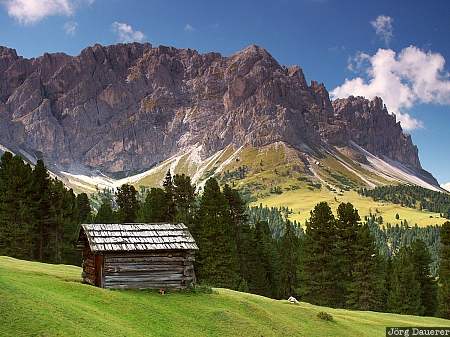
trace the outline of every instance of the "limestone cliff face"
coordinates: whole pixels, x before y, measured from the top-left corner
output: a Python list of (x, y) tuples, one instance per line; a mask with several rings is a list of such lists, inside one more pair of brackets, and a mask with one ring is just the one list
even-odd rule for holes
[(350, 139), (373, 154), (378, 155), (383, 155), (396, 160), (409, 166), (417, 169), (421, 169), (421, 165), (419, 160), (417, 147), (412, 143), (411, 136), (403, 133), (400, 123), (396, 121), (395, 116), (389, 114), (381, 99), (378, 97), (370, 101), (362, 97), (351, 97), (344, 99), (333, 100), (333, 104), (336, 120), (344, 121), (342, 130), (345, 135), (344, 139)]
[(352, 97), (331, 102), (326, 87), (314, 81), (308, 86), (301, 68), (281, 66), (265, 49), (253, 45), (227, 58), (215, 53), (200, 54), (193, 50), (134, 43), (109, 46), (96, 45), (85, 49), (76, 57), (63, 54), (47, 54), (35, 59), (21, 58), (14, 50), (0, 47), (0, 144), (41, 155), (50, 163), (61, 169), (80, 167), (96, 168), (106, 174), (129, 174), (149, 167), (184, 149), (194, 146), (201, 146), (203, 155), (209, 155), (229, 144), (261, 146), (282, 140), (298, 149), (327, 143), (332, 145), (347, 144), (353, 141), (376, 155), (384, 155), (419, 170), (420, 164), (416, 148), (392, 115), (387, 112), (379, 98), (372, 101)]

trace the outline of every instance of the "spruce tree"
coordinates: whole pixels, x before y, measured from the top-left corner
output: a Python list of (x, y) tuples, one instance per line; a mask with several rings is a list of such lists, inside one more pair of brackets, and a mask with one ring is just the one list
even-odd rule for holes
[(360, 218), (358, 212), (351, 203), (342, 203), (338, 206), (337, 213), (338, 217), (336, 223), (336, 255), (335, 257), (338, 264), (338, 273), (339, 285), (338, 285), (340, 296), (337, 305), (341, 307), (345, 306), (350, 285), (352, 281), (352, 275), (354, 263), (358, 248), (356, 247), (358, 230)]
[(299, 239), (296, 234), (292, 224), (288, 221), (287, 221), (283, 235), (280, 241), (280, 250), (279, 254), (280, 258), (280, 289), (279, 296), (282, 298), (287, 298), (290, 296), (296, 296), (298, 292), (299, 282), (298, 270), (299, 260)]
[(420, 295), (421, 299), (421, 303), (424, 308), (423, 316), (432, 316), (436, 313), (437, 301), (437, 285), (435, 280), (430, 271), (431, 256), (425, 244), (422, 240), (415, 240), (411, 246), (411, 258), (414, 265), (420, 286), (421, 291)]
[(174, 189), (172, 177), (170, 170), (168, 170), (168, 171), (163, 182), (163, 188), (165, 192), (166, 203), (165, 214), (165, 218), (167, 222), (174, 222), (176, 213), (176, 207), (174, 195)]
[(176, 209), (176, 212), (174, 221), (183, 223), (190, 228), (192, 227), (195, 210), (196, 193), (195, 192), (195, 185), (192, 184), (190, 177), (184, 174), (178, 175), (178, 174), (173, 177), (173, 198)]
[(221, 192), (216, 179), (210, 178), (205, 185), (203, 194), (201, 198), (199, 213), (197, 224), (194, 228), (194, 233), (199, 249), (196, 258), (196, 271), (199, 281), (213, 286), (237, 289), (240, 280), (239, 273), (239, 265), (231, 221), (229, 214), (228, 204), (224, 196)]
[(241, 278), (245, 280), (249, 288), (252, 289), (253, 285), (250, 279), (251, 279), (253, 263), (255, 263), (255, 256), (253, 256), (253, 250), (251, 246), (252, 237), (252, 233), (248, 222), (245, 203), (240, 196), (238, 191), (229, 187), (228, 185), (224, 185), (223, 194), (227, 202), (229, 214), (228, 215), (231, 222), (234, 239), (233, 239), (236, 245), (237, 254), (239, 262)]
[(137, 199), (137, 192), (133, 185), (124, 184), (118, 188), (116, 196), (117, 200), (119, 221), (123, 223), (127, 223), (127, 222), (131, 223), (136, 221), (139, 208), (139, 203)]
[(50, 217), (50, 206), (51, 202), (50, 197), (50, 177), (42, 160), (38, 160), (34, 168), (32, 176), (32, 181), (31, 194), (35, 221), (37, 230), (36, 231), (37, 244), (36, 249), (36, 256), (39, 261), (43, 261), (47, 258), (46, 253), (47, 247), (50, 241), (49, 240), (49, 225), (52, 220)]
[(253, 242), (252, 246), (257, 260), (256, 267), (251, 276), (252, 289), (255, 293), (269, 297), (278, 298), (280, 286), (279, 285), (279, 260), (275, 243), (275, 241), (272, 236), (268, 223), (265, 221), (258, 220), (255, 224)]
[(329, 206), (325, 201), (317, 204), (311, 214), (310, 220), (307, 222), (302, 253), (303, 261), (302, 280), (301, 289), (305, 300), (315, 304), (329, 306), (338, 306), (340, 298), (337, 275), (339, 275), (338, 265), (336, 259), (336, 220)]
[(440, 258), (439, 281), (439, 316), (450, 320), (450, 222), (447, 222), (442, 225), (440, 232)]
[(30, 166), (24, 163), (20, 157), (14, 156), (9, 152), (5, 152), (0, 161), (0, 255), (7, 255), (24, 259), (33, 259), (35, 255), (35, 224), (30, 189), (32, 172)]
[(107, 199), (109, 198), (104, 198), (101, 205), (97, 212), (97, 213), (94, 218), (94, 222), (96, 223), (103, 224), (111, 224), (117, 222), (117, 220), (111, 205), (111, 200)]
[(164, 190), (160, 188), (151, 188), (148, 192), (146, 196), (145, 200), (141, 207), (139, 214), (139, 221), (146, 222), (168, 222), (167, 215), (167, 202), (166, 195)]
[(402, 247), (392, 261), (392, 271), (390, 279), (390, 291), (388, 296), (387, 307), (390, 312), (402, 314), (417, 315), (422, 315), (424, 311), (421, 301), (421, 292), (420, 283), (411, 256), (411, 252), (410, 248)]
[(91, 221), (92, 211), (90, 204), (89, 199), (86, 193), (81, 193), (77, 195), (76, 199), (78, 210), (79, 219), (78, 220), (79, 223), (87, 223)]
[(379, 255), (374, 239), (367, 224), (358, 227), (357, 236), (355, 240), (355, 251), (351, 276), (348, 285), (347, 306), (352, 309), (362, 310), (379, 311), (383, 310), (383, 291), (385, 283), (383, 260)]

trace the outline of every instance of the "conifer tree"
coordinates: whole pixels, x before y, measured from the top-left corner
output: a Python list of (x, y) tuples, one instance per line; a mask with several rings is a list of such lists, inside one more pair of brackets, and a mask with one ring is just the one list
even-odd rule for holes
[(450, 222), (447, 222), (442, 225), (440, 233), (440, 258), (439, 281), (439, 316), (450, 320)]
[(78, 222), (81, 223), (87, 223), (91, 221), (92, 211), (90, 204), (89, 199), (86, 193), (81, 193), (77, 195), (76, 199), (78, 210), (79, 217)]
[(411, 245), (411, 257), (420, 285), (421, 293), (420, 291), (421, 303), (424, 308), (423, 316), (432, 316), (436, 313), (437, 301), (437, 285), (435, 280), (430, 271), (431, 257), (427, 247), (422, 240), (415, 240)]
[(140, 209), (139, 216), (139, 221), (146, 222), (167, 222), (167, 203), (166, 195), (164, 190), (160, 188), (151, 188), (148, 192), (146, 196), (145, 200)]
[(335, 306), (339, 304), (338, 272), (337, 263), (335, 258), (336, 252), (336, 221), (329, 205), (325, 201), (317, 204), (311, 214), (310, 220), (307, 222), (302, 254), (303, 259), (302, 282), (302, 290), (305, 300), (318, 305)]
[(117, 220), (111, 205), (111, 200), (107, 199), (109, 198), (104, 198), (101, 205), (96, 214), (94, 220), (95, 223), (106, 224), (111, 224), (116, 222)]
[(279, 261), (274, 240), (272, 237), (270, 229), (267, 222), (259, 220), (255, 224), (253, 242), (252, 246), (257, 259), (256, 268), (251, 277), (252, 290), (256, 293), (262, 295), (275, 298), (279, 298)]
[(139, 208), (139, 203), (137, 199), (137, 192), (133, 185), (124, 184), (118, 188), (116, 197), (117, 199), (119, 221), (123, 223), (132, 222), (136, 221)]
[(173, 177), (173, 198), (176, 209), (175, 222), (179, 222), (183, 223), (190, 228), (192, 227), (194, 217), (196, 196), (195, 187), (192, 183), (190, 177), (184, 174), (178, 175), (178, 174)]
[(228, 204), (224, 196), (221, 192), (216, 179), (211, 178), (205, 183), (204, 191), (200, 203), (199, 215), (197, 224), (194, 228), (194, 233), (199, 249), (196, 258), (196, 270), (199, 281), (213, 286), (224, 287), (235, 289), (238, 287), (240, 279), (239, 274), (239, 265), (231, 221), (229, 214)]
[(390, 293), (389, 291), (387, 306), (389, 311), (394, 313), (414, 315), (422, 315), (424, 311), (421, 301), (421, 292), (420, 283), (411, 256), (411, 252), (410, 248), (402, 247), (392, 261), (392, 271), (390, 279)]
[(166, 204), (165, 214), (165, 218), (167, 222), (173, 222), (175, 218), (176, 212), (176, 208), (174, 196), (174, 189), (172, 177), (170, 170), (168, 170), (168, 171), (163, 182), (163, 188), (165, 192)]
[(338, 302), (338, 306), (343, 307), (345, 306), (349, 288), (352, 281), (352, 275), (355, 257), (357, 253), (357, 246), (356, 248), (358, 230), (360, 218), (358, 212), (351, 203), (342, 203), (338, 206), (337, 213), (338, 217), (336, 223), (336, 255), (335, 257), (338, 264), (338, 273), (339, 285), (338, 285), (340, 296)]
[(238, 191), (229, 187), (229, 185), (224, 185), (223, 194), (227, 202), (229, 214), (228, 214), (232, 227), (233, 239), (236, 245), (237, 254), (239, 262), (241, 279), (244, 278), (250, 290), (253, 286), (250, 281), (251, 277), (253, 264), (255, 262), (255, 258), (253, 255), (253, 251), (251, 246), (252, 236), (251, 230), (248, 222), (245, 203), (240, 196)]
[(32, 201), (34, 208), (34, 214), (33, 214), (37, 227), (36, 235), (37, 239), (36, 256), (39, 261), (43, 261), (46, 258), (45, 253), (47, 246), (49, 243), (49, 224), (51, 223), (50, 212), (50, 203), (51, 203), (49, 190), (50, 182), (50, 177), (42, 160), (38, 160), (33, 170), (31, 191)]
[(379, 255), (378, 250), (375, 245), (374, 239), (370, 232), (369, 226), (365, 224), (358, 227), (355, 243), (355, 251), (351, 276), (348, 285), (347, 306), (352, 309), (362, 310), (379, 311), (383, 309), (383, 291), (385, 284), (383, 261)]
[(298, 273), (299, 255), (299, 239), (296, 234), (292, 224), (288, 221), (285, 226), (285, 230), (280, 242), (280, 292), (279, 294), (281, 298), (287, 298), (290, 296), (296, 296), (298, 291), (299, 281)]
[(35, 254), (35, 226), (32, 211), (32, 206), (30, 198), (31, 172), (30, 166), (25, 164), (19, 156), (13, 156), (10, 152), (5, 152), (0, 161), (0, 255), (7, 255), (25, 259), (32, 259)]

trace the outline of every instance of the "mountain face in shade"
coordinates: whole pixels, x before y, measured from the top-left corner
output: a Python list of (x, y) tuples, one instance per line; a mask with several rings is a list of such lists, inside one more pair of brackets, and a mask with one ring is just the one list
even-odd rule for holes
[(0, 46), (0, 145), (43, 158), (57, 170), (96, 169), (107, 175), (127, 175), (147, 169), (168, 158), (193, 147), (201, 148), (200, 155), (206, 157), (231, 144), (237, 146), (248, 145), (259, 147), (281, 141), (301, 151), (313, 151), (317, 147), (344, 146), (354, 143), (375, 155), (389, 158), (423, 174), (417, 148), (403, 131), (393, 115), (389, 114), (380, 98), (370, 101), (360, 97), (351, 97), (331, 102), (326, 88), (313, 80), (308, 86), (301, 68), (297, 66), (287, 67), (281, 65), (263, 48), (253, 45), (227, 58), (216, 53), (200, 54), (192, 49), (179, 49), (161, 46), (154, 48), (149, 44), (132, 43), (107, 46), (96, 45), (87, 48), (74, 57), (59, 53), (28, 59), (18, 56), (14, 50)]

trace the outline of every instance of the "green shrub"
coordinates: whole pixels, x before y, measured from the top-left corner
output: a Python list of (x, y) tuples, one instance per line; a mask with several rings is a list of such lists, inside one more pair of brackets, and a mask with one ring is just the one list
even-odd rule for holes
[(318, 313), (317, 316), (319, 319), (327, 321), (333, 321), (333, 316), (330, 314), (326, 312), (321, 311), (321, 312)]

